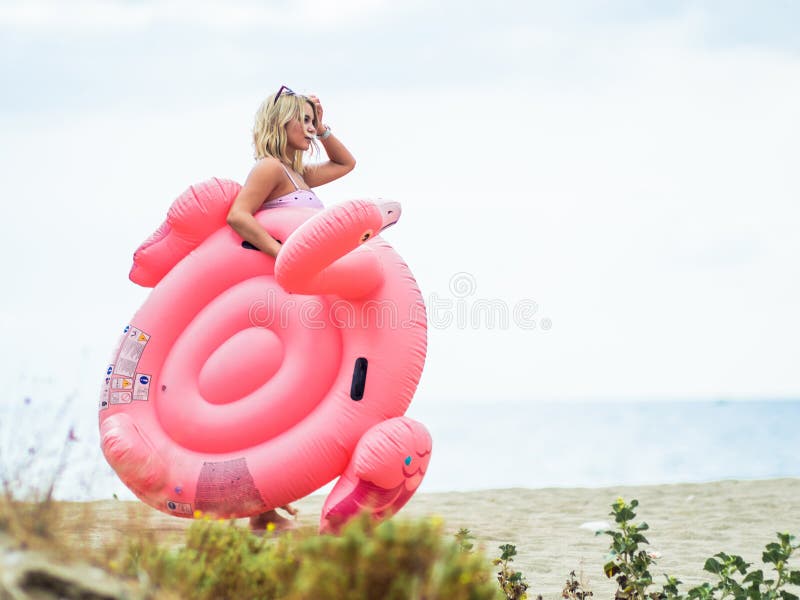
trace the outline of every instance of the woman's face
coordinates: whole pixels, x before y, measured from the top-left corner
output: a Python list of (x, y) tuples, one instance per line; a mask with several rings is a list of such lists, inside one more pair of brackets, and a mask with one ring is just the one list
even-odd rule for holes
[(316, 130), (314, 126), (314, 112), (312, 107), (308, 103), (304, 103), (304, 110), (303, 121), (293, 120), (286, 124), (287, 140), (287, 150), (293, 151), (296, 150), (305, 151), (309, 149), (312, 140), (316, 134)]

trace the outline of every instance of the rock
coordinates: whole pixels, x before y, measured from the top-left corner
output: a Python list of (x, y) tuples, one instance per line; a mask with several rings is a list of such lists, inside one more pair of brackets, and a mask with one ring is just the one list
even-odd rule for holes
[(0, 534), (0, 600), (134, 600), (146, 597), (134, 585), (118, 579), (98, 568), (84, 563), (65, 564), (56, 562), (42, 552), (15, 548), (12, 540), (7, 536)]

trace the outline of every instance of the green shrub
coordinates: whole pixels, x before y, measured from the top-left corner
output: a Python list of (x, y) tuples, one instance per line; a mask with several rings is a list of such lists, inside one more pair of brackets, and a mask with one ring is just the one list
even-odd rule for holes
[(414, 522), (391, 520), (375, 526), (367, 516), (348, 525), (339, 536), (317, 535), (313, 532), (293, 532), (277, 537), (256, 537), (249, 531), (230, 524), (198, 520), (188, 529), (186, 546), (175, 549), (167, 549), (143, 540), (131, 545), (120, 568), (126, 574), (150, 580), (150, 586), (188, 598), (251, 598), (299, 600), (309, 598), (407, 600), (415, 598), (438, 598), (476, 600), (497, 598), (497, 587), (490, 580), (487, 560), (478, 553), (462, 552), (457, 542), (447, 540), (443, 535), (441, 522), (433, 519)]
[(648, 530), (649, 526), (644, 522), (637, 524), (632, 522), (636, 515), (634, 510), (638, 505), (638, 500), (634, 499), (628, 504), (621, 497), (611, 507), (617, 529), (600, 532), (611, 536), (610, 552), (612, 559), (604, 565), (604, 572), (608, 578), (614, 577), (617, 582), (616, 599), (641, 600), (647, 597), (647, 588), (654, 583), (649, 569), (655, 562), (650, 554), (640, 546), (649, 544), (642, 532)]
[[(786, 533), (777, 533), (778, 541), (767, 544), (761, 560), (765, 565), (773, 565), (771, 570), (776, 575), (772, 577), (764, 574), (763, 568), (747, 572), (751, 564), (744, 561), (742, 557), (721, 552), (706, 561), (704, 570), (718, 576), (717, 584), (705, 583), (689, 590), (687, 598), (680, 595), (676, 585), (668, 591), (675, 592), (669, 597), (678, 600), (686, 598), (701, 600), (716, 600), (730, 597), (736, 600), (799, 600), (798, 596), (786, 590), (786, 584), (800, 586), (800, 570), (789, 570), (789, 560), (793, 553), (800, 545), (795, 543), (795, 537)], [(667, 575), (668, 584), (679, 583)]]
[(524, 575), (519, 571), (514, 570), (510, 565), (517, 553), (515, 545), (509, 544), (504, 544), (499, 547), (501, 551), (501, 556), (493, 561), (494, 565), (502, 567), (497, 574), (497, 579), (501, 589), (507, 600), (527, 600), (527, 594), (528, 584)]
[(717, 576), (718, 580), (715, 584), (705, 583), (690, 589), (686, 595), (681, 593), (679, 587), (682, 582), (674, 576), (665, 573), (666, 582), (659, 591), (646, 592), (654, 583), (649, 569), (655, 565), (654, 557), (643, 548), (649, 543), (641, 532), (649, 529), (646, 523), (637, 524), (632, 522), (636, 515), (634, 511), (639, 502), (634, 499), (628, 504), (621, 497), (611, 506), (617, 529), (600, 532), (612, 536), (610, 548), (612, 559), (603, 567), (607, 577), (615, 577), (618, 585), (615, 600), (723, 600), (729, 598), (733, 600), (800, 600), (797, 596), (786, 589), (787, 585), (800, 585), (800, 570), (790, 570), (788, 561), (800, 545), (795, 542), (795, 537), (787, 533), (777, 533), (778, 541), (767, 544), (761, 560), (765, 565), (771, 565), (775, 576), (765, 576), (763, 568), (747, 572), (752, 565), (739, 556), (721, 552), (705, 561), (704, 570)]

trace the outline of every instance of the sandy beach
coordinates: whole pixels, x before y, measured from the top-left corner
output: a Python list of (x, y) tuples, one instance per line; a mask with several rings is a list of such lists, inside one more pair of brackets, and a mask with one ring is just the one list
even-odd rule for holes
[[(612, 598), (615, 585), (603, 576), (602, 566), (606, 560), (609, 536), (597, 536), (583, 524), (609, 521), (610, 504), (618, 497), (640, 500), (637, 521), (646, 521), (652, 529), (647, 534), (651, 548), (661, 554), (653, 573), (660, 586), (665, 572), (676, 576), (684, 582), (683, 591), (704, 579), (702, 568), (705, 559), (721, 551), (741, 555), (747, 561), (760, 566), (762, 549), (780, 531), (800, 535), (800, 478), (754, 481), (722, 481), (709, 483), (582, 489), (508, 489), (470, 492), (422, 493), (415, 496), (397, 518), (439, 516), (444, 519), (447, 531), (454, 533), (460, 528), (469, 528), (490, 559), (497, 555), (497, 547), (503, 543), (515, 544), (519, 553), (514, 565), (525, 574), (531, 586), (529, 591), (547, 598), (558, 598), (565, 580), (571, 570), (576, 570), (596, 598)], [(169, 517), (136, 502), (101, 501), (89, 503), (64, 503), (65, 533), (91, 545), (108, 542), (117, 534), (133, 534), (133, 528), (150, 530), (166, 543), (180, 543), (183, 531), (191, 521)], [(311, 496), (296, 503), (301, 525), (316, 526), (324, 496)]]

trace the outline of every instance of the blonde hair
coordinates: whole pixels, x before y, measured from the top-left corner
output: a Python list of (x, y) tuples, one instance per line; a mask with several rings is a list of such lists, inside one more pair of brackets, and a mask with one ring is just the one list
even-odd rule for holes
[[(315, 106), (306, 96), (291, 94), (282, 94), (277, 99), (271, 95), (264, 101), (256, 112), (253, 133), (254, 157), (258, 159), (272, 157), (289, 164), (298, 173), (303, 174), (303, 152), (299, 150), (294, 151), (291, 157), (287, 152), (287, 140), (286, 125), (293, 120), (297, 120), (302, 123), (305, 115), (304, 107), (307, 103), (312, 109), (314, 127), (318, 124)], [(318, 150), (316, 142), (312, 140), (312, 153)]]

